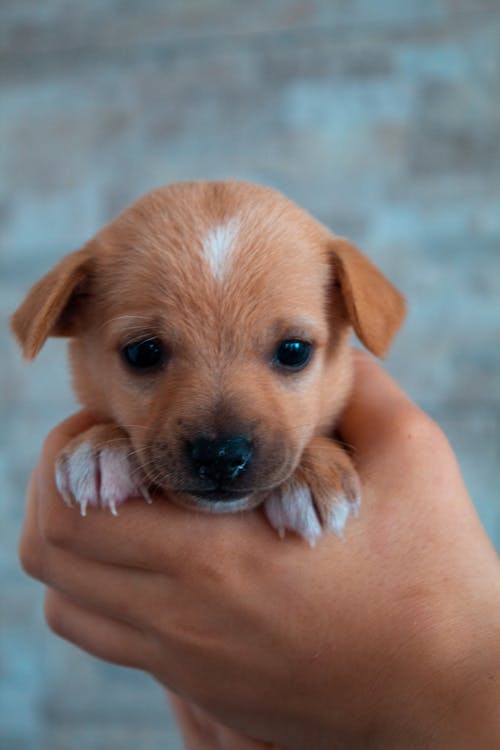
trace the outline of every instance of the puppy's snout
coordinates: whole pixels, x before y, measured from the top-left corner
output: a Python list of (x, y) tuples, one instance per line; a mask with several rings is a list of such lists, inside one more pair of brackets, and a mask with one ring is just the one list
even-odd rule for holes
[(213, 439), (201, 436), (188, 443), (188, 454), (193, 471), (199, 479), (214, 483), (218, 487), (233, 482), (241, 476), (248, 468), (253, 456), (253, 443), (245, 437), (240, 435), (232, 435)]

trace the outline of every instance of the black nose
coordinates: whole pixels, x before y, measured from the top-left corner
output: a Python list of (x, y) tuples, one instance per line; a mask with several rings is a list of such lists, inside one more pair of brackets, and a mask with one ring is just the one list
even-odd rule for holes
[(243, 436), (227, 436), (216, 439), (212, 439), (204, 437), (197, 438), (188, 444), (188, 451), (192, 465), (198, 477), (203, 480), (209, 480), (220, 486), (236, 480), (247, 470), (253, 454), (252, 442)]

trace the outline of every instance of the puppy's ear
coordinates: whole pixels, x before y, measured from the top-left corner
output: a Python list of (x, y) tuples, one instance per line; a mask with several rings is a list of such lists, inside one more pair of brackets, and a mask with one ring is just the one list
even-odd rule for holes
[(349, 319), (359, 339), (369, 351), (379, 357), (384, 357), (405, 316), (405, 299), (399, 292), (371, 262), (366, 256), (344, 238), (333, 237), (330, 242), (334, 257), (335, 279), (339, 285)]
[(90, 250), (86, 247), (68, 255), (32, 287), (24, 301), (11, 318), (11, 327), (20, 344), (26, 359), (31, 360), (36, 356), (49, 336), (71, 336), (76, 332), (78, 303), (85, 294), (85, 282), (88, 280), (92, 258)]

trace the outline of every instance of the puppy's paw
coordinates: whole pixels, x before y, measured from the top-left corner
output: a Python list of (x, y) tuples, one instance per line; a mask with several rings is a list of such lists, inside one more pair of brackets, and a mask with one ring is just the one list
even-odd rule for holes
[(134, 458), (134, 451), (128, 434), (112, 423), (94, 426), (71, 441), (57, 457), (55, 467), (55, 478), (58, 489), (68, 505), (72, 505), (74, 500), (80, 507), (82, 515), (85, 515), (88, 506), (107, 508), (116, 516), (118, 505), (130, 497), (141, 495), (149, 502), (151, 501), (144, 477)]
[(332, 440), (318, 437), (313, 439), (305, 449), (301, 462), (291, 478), (275, 490), (266, 500), (264, 506), (267, 517), (270, 523), (278, 532), (282, 538), (286, 531), (292, 531), (306, 539), (313, 546), (318, 538), (325, 533), (332, 532), (342, 535), (346, 522), (350, 515), (357, 515), (361, 496), (359, 479), (349, 457), (341, 447)]

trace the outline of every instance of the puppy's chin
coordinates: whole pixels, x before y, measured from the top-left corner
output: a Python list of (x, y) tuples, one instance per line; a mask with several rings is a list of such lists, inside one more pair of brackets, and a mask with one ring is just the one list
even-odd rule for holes
[(170, 496), (176, 502), (182, 506), (208, 513), (232, 513), (250, 510), (258, 506), (263, 501), (263, 495), (257, 492), (253, 493), (243, 493), (223, 491), (215, 491), (201, 492), (197, 495), (185, 493), (174, 493)]

